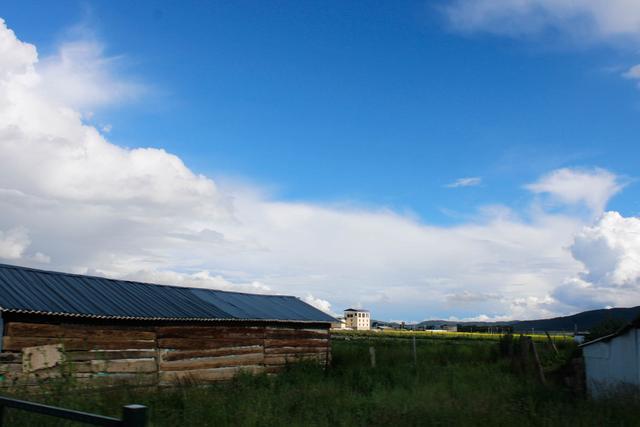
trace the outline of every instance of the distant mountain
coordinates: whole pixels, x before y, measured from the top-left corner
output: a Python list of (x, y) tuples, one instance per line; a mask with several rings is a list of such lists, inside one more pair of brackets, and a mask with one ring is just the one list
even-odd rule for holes
[(630, 322), (640, 315), (640, 306), (629, 308), (618, 308), (591, 310), (579, 313), (570, 316), (558, 317), (549, 319), (531, 320), (513, 322), (514, 331), (529, 331), (532, 329), (540, 331), (573, 331), (576, 326), (578, 330), (583, 331), (589, 330), (607, 319), (621, 320), (626, 322)]
[[(628, 323), (640, 315), (640, 306), (628, 308), (618, 308), (591, 310), (567, 316), (545, 319), (529, 320), (519, 321), (519, 320), (500, 322), (460, 322), (444, 320), (429, 320), (421, 322), (411, 327), (432, 327), (438, 325), (493, 326), (512, 326), (515, 332), (540, 331), (563, 331), (572, 332), (576, 326), (579, 331), (587, 331), (607, 319), (623, 320)], [(387, 322), (380, 322), (379, 323), (384, 324)]]

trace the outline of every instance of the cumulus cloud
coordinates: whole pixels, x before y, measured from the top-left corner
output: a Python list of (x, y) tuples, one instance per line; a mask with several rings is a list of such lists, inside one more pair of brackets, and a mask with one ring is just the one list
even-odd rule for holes
[[(86, 123), (76, 105), (85, 103), (50, 92), (62, 73), (41, 71), (35, 47), (20, 40), (0, 21), (0, 227), (0, 256), (33, 266), (46, 261), (54, 269), (178, 285), (300, 295), (323, 310), (340, 309), (357, 302), (373, 310), (377, 318), (393, 318), (411, 311), (413, 319), (422, 317), (421, 313), (439, 313), (447, 304), (447, 314), (465, 317), (476, 314), (517, 317), (562, 312), (564, 306), (555, 306), (547, 299), (567, 277), (575, 277), (582, 267), (568, 250), (585, 221), (562, 213), (537, 212), (524, 220), (514, 211), (505, 216), (504, 209), (488, 209), (477, 221), (448, 227), (432, 226), (390, 210), (347, 208), (272, 200), (255, 188), (226, 188), (190, 170), (179, 157), (155, 148), (123, 148), (108, 141), (100, 131)], [(616, 178), (606, 171), (579, 171), (567, 169), (551, 173), (529, 188), (536, 193), (548, 193), (566, 202), (582, 202), (599, 210), (619, 188)], [(466, 301), (459, 305), (447, 300), (447, 295), (457, 295)], [(85, 79), (83, 85), (100, 85), (101, 79)], [(95, 60), (90, 69), (105, 63)], [(496, 294), (499, 299), (477, 297)]]
[(89, 114), (91, 109), (137, 99), (148, 90), (141, 83), (114, 77), (115, 73), (123, 58), (116, 56), (106, 56), (103, 45), (95, 40), (89, 39), (81, 39), (66, 42), (59, 45), (56, 53), (41, 60), (35, 66), (42, 79), (42, 89), (51, 99)]
[(308, 294), (302, 298), (303, 301), (324, 312), (335, 316), (336, 314), (332, 311), (330, 302), (324, 299), (316, 298), (312, 294)]
[(594, 212), (600, 214), (610, 199), (624, 187), (619, 177), (612, 173), (603, 169), (590, 169), (592, 170), (563, 168), (554, 171), (542, 177), (538, 181), (526, 186), (531, 192), (547, 194), (557, 201), (567, 204), (584, 204)]
[(461, 178), (457, 179), (453, 182), (446, 185), (446, 187), (451, 188), (464, 187), (477, 186), (481, 184), (483, 180), (479, 177), (467, 177), (465, 178)]
[(549, 30), (566, 34), (579, 41), (613, 40), (623, 38), (640, 39), (640, 3), (633, 0), (583, 0), (579, 1), (571, 0), (453, 0), (445, 9), (446, 14), (453, 27), (458, 30), (468, 32), (478, 31), (515, 36), (538, 34)]
[(0, 258), (8, 260), (15, 260), (20, 259), (31, 242), (29, 238), (27, 229), (23, 227), (17, 227), (4, 231), (0, 230)]
[[(634, 80), (640, 80), (640, 64), (637, 64), (628, 69), (625, 73), (622, 74), (623, 77), (627, 79)], [(638, 86), (640, 89), (640, 83), (639, 81)]]
[(594, 225), (584, 227), (575, 237), (570, 249), (572, 254), (583, 266), (583, 271), (575, 277), (570, 278), (554, 291), (554, 297), (564, 303), (579, 307), (600, 308), (607, 305), (616, 306), (623, 305), (627, 306), (640, 304), (640, 217), (624, 217), (617, 212), (606, 212)]

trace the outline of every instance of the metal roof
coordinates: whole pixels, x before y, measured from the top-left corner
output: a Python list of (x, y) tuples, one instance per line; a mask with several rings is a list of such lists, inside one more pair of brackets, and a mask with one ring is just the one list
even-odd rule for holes
[(640, 329), (640, 316), (632, 321), (625, 325), (615, 332), (584, 343), (579, 345), (579, 347), (583, 347), (591, 345), (600, 342), (606, 342), (618, 336), (626, 334), (629, 330), (634, 329)]
[(335, 322), (334, 318), (293, 296), (263, 295), (196, 288), (160, 285), (57, 272), (0, 264), (0, 311), (5, 312), (59, 315), (109, 319), (156, 320), (189, 320), (193, 321), (236, 320), (325, 323)]

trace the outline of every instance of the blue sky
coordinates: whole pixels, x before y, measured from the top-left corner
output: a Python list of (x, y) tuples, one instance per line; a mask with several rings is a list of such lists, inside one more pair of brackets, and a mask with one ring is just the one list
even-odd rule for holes
[[(520, 10), (509, 1), (506, 10), (493, 15), (482, 7), (493, 1), (482, 0), (473, 6), (468, 1), (186, 2), (96, 2), (62, 1), (46, 8), (40, 1), (3, 1), (0, 15), (19, 40), (37, 46), (42, 76), (64, 62), (61, 47), (80, 42), (92, 45), (90, 73), (98, 73), (108, 83), (125, 81), (133, 94), (70, 102), (85, 124), (97, 128), (113, 146), (132, 148), (156, 147), (178, 156), (191, 171), (211, 178), (233, 201), (258, 192), (263, 203), (300, 205), (343, 212), (390, 213), (423, 227), (438, 227), (438, 231), (495, 224), (501, 211), (525, 228), (539, 225), (541, 209), (549, 217), (575, 220), (570, 230), (601, 225), (595, 222), (602, 211), (584, 208), (588, 195), (573, 199), (548, 188), (535, 192), (526, 187), (561, 169), (600, 177), (605, 170), (621, 188), (602, 196), (607, 209), (631, 220), (640, 213), (636, 180), (640, 123), (640, 90), (635, 79), (622, 76), (640, 61), (640, 26), (616, 20), (621, 14), (617, 0), (608, 11), (589, 4), (566, 20), (548, 1), (524, 1), (536, 8)], [(271, 270), (258, 262), (240, 273), (240, 260), (218, 263), (217, 258), (153, 265), (153, 271), (195, 274), (201, 270), (231, 282), (266, 283), (269, 288), (331, 301), (333, 310), (359, 303), (380, 310), (385, 318), (504, 316), (554, 314), (606, 304), (602, 301), (520, 312), (509, 309), (517, 298), (556, 298), (553, 289), (572, 276), (588, 277), (585, 260), (570, 251), (574, 235), (559, 237), (554, 247), (566, 253), (568, 266), (544, 286), (534, 280), (527, 291), (493, 305), (504, 293), (484, 283), (479, 290), (459, 277), (436, 297), (454, 302), (456, 294), (467, 303), (483, 300), (487, 305), (438, 307), (404, 301), (389, 305), (383, 284), (369, 287), (367, 277), (353, 271), (340, 276), (341, 287), (357, 280), (360, 292), (383, 293), (385, 298), (360, 301), (358, 294), (335, 298), (341, 289), (311, 278), (326, 273), (321, 263), (303, 274)], [(45, 252), (53, 261), (50, 268), (94, 270), (116, 275), (138, 273), (103, 266), (106, 258), (57, 260)], [(428, 271), (400, 280), (414, 266), (393, 265), (399, 287), (407, 286), (417, 293)], [(0, 224), (0, 231), (26, 228), (31, 242), (39, 242), (32, 226), (7, 217)], [(180, 257), (190, 260), (189, 249), (181, 249)], [(438, 286), (429, 284), (425, 296)], [(537, 26), (518, 25), (535, 20)]]
[[(151, 93), (134, 103), (100, 112), (100, 120), (114, 125), (109, 139), (122, 145), (162, 147), (181, 156), (192, 169), (209, 175), (239, 177), (267, 185), (285, 199), (323, 201), (357, 201), (413, 211), (430, 222), (449, 223), (457, 220), (444, 212), (465, 210), (479, 203), (517, 203), (521, 186), (548, 170), (565, 166), (601, 166), (632, 177), (636, 171), (637, 136), (640, 132), (640, 92), (608, 67), (631, 66), (639, 55), (598, 46), (592, 49), (552, 48), (532, 42), (481, 34), (469, 36), (452, 31), (436, 2), (191, 2), (186, 5), (162, 2), (63, 2), (56, 8), (42, 8), (39, 2), (7, 2), (2, 11), (8, 23), (27, 41), (35, 43), (43, 55), (54, 50), (58, 42), (72, 36), (69, 29), (82, 24), (105, 44), (108, 55), (125, 55), (121, 71), (151, 87)], [(483, 186), (452, 191), (444, 185), (466, 176), (482, 176)], [(627, 213), (637, 214), (640, 206), (630, 198), (614, 205)]]

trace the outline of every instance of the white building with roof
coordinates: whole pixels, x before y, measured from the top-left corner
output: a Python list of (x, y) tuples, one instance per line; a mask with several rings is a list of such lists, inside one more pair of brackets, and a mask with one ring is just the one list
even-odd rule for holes
[(345, 323), (347, 328), (355, 330), (371, 330), (371, 319), (369, 310), (348, 308), (349, 309), (344, 310), (344, 317)]
[(581, 346), (585, 363), (585, 370), (587, 390), (591, 397), (599, 397), (615, 392), (629, 390), (640, 391), (640, 317), (615, 333), (597, 339), (583, 344)]

